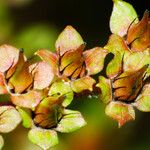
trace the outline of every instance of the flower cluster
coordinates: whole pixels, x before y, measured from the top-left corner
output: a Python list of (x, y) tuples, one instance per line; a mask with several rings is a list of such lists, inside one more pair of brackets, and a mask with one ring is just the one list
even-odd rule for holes
[(103, 68), (105, 56), (109, 53), (102, 48), (96, 47), (90, 50), (83, 51), (85, 47), (85, 43), (82, 38), (76, 30), (71, 26), (67, 26), (64, 30), (59, 36), (56, 42), (56, 54), (44, 49), (38, 50), (32, 58), (28, 59), (25, 56), (22, 49), (17, 49), (9, 45), (2, 45), (0, 48), (0, 56), (1, 60), (0, 67), (0, 94), (6, 94), (10, 96), (10, 101), (6, 104), (1, 103), (0, 109), (1, 113), (1, 120), (0, 118), (1, 125), (0, 130), (2, 133), (9, 132), (12, 130), (22, 121), (24, 127), (30, 128), (28, 135), (30, 140), (34, 143), (40, 146), (44, 149), (47, 149), (52, 146), (58, 143), (57, 132), (61, 132), (66, 133), (71, 132), (85, 125), (86, 123), (82, 116), (80, 112), (66, 109), (73, 99), (75, 93), (79, 93), (86, 90), (92, 91), (93, 87), (96, 82), (91, 76), (100, 72)]
[[(54, 53), (45, 49), (38, 50), (33, 57), (27, 59), (22, 49), (18, 49), (9, 45), (4, 45), (0, 46), (0, 94), (7, 94), (10, 99), (7, 103), (3, 102), (0, 103), (0, 133), (6, 133), (15, 129), (21, 121), (24, 127), (30, 129), (28, 135), (30, 141), (44, 149), (48, 149), (58, 143), (57, 132), (68, 133), (76, 130), (84, 126), (86, 123), (80, 112), (66, 108), (71, 104), (75, 94), (85, 91), (93, 92), (97, 87), (99, 90), (99, 99), (106, 103), (107, 105), (105, 110), (107, 115), (118, 121), (120, 127), (121, 126), (128, 121), (135, 118), (134, 106), (141, 111), (150, 112), (150, 85), (149, 81), (150, 71), (150, 24), (148, 11), (145, 12), (143, 18), (139, 21), (135, 11), (131, 5), (123, 1), (117, 0), (114, 2), (114, 6), (110, 21), (110, 28), (112, 33), (106, 46), (102, 47), (95, 47), (89, 50), (84, 50), (86, 45), (79, 33), (71, 26), (67, 26), (58, 37), (55, 44), (56, 52)], [(106, 63), (106, 57), (109, 53), (113, 54), (113, 59)], [(4, 142), (2, 136), (0, 136), (0, 148)], [(100, 74), (99, 81), (94, 77)], [(106, 73), (101, 74), (106, 70)]]

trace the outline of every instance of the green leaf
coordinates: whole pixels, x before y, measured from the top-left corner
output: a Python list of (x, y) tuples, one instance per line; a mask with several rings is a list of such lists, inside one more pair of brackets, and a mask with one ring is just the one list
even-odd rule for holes
[(14, 107), (10, 106), (1, 106), (0, 109), (0, 132), (5, 133), (10, 132), (15, 129), (20, 122), (21, 122), (21, 118), (19, 113)]
[(72, 90), (70, 86), (70, 82), (66, 82), (61, 80), (54, 82), (50, 88), (49, 90), (49, 94), (50, 96), (55, 95), (61, 95), (59, 96), (64, 95), (65, 97), (65, 98), (62, 105), (65, 107), (67, 106), (72, 102), (73, 98), (74, 95)]
[(139, 109), (141, 111), (146, 112), (150, 112), (150, 84), (148, 84), (150, 83), (146, 84), (143, 88), (141, 93), (137, 98), (134, 104), (135, 107), (136, 105), (137, 109)]
[(104, 77), (103, 76), (99, 76), (99, 83), (95, 86), (98, 87), (99, 87), (101, 91), (101, 93), (99, 95), (100, 100), (101, 100), (105, 103), (107, 103), (111, 101), (112, 101), (112, 93), (111, 80)]
[(56, 45), (55, 43), (57, 53), (60, 53), (60, 57), (61, 56), (66, 52), (71, 50), (75, 50), (81, 46), (83, 43), (84, 45), (84, 42), (82, 38), (78, 32), (71, 26), (67, 26), (62, 32), (59, 36), (56, 42)]
[(57, 133), (55, 131), (51, 130), (49, 130), (38, 128), (34, 127), (36, 128), (31, 129), (28, 134), (28, 137), (31, 142), (38, 145), (39, 146), (44, 150), (47, 150), (53, 146), (56, 146), (54, 145), (58, 144), (58, 140)]
[(56, 131), (58, 131), (63, 133), (67, 133), (72, 132), (86, 125), (86, 123), (80, 112), (71, 110), (64, 110), (64, 115), (61, 120), (57, 126)]
[(32, 117), (30, 116), (32, 116), (31, 112), (32, 111), (26, 108), (17, 107), (17, 111), (18, 110), (20, 114), (22, 119), (22, 123), (25, 128), (31, 128), (33, 123), (32, 121)]
[(4, 140), (2, 136), (0, 134), (0, 150), (1, 150), (4, 144)]
[(104, 65), (104, 60), (106, 56), (108, 53), (107, 51), (100, 47), (95, 47), (95, 48), (88, 50), (83, 53), (85, 57), (85, 61), (86, 67), (88, 74), (89, 75), (93, 75), (98, 73), (103, 69)]
[(71, 82), (71, 87), (74, 92), (79, 93), (86, 90), (93, 91), (93, 86), (96, 82), (94, 79), (89, 76), (88, 76), (81, 78)]
[(127, 34), (127, 31), (131, 23), (136, 19), (135, 23), (136, 22), (138, 22), (138, 18), (136, 12), (132, 6), (132, 5), (126, 2), (119, 0), (114, 0), (114, 4), (113, 9), (110, 20), (110, 28), (112, 33), (122, 36), (122, 37)]
[(126, 123), (127, 122), (131, 120), (134, 120), (135, 118), (135, 112), (132, 105), (123, 103), (121, 102), (110, 102), (106, 107), (105, 112), (108, 116), (112, 118), (118, 122), (118, 126), (120, 127)]

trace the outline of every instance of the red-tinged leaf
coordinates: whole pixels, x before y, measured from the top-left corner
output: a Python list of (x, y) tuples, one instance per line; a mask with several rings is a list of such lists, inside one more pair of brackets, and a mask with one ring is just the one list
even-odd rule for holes
[(124, 72), (116, 78), (115, 79), (113, 83), (113, 87), (115, 91), (114, 90), (114, 95), (116, 99), (121, 100), (130, 101), (134, 100), (137, 96), (143, 85), (143, 78), (146, 72), (145, 72), (148, 67), (148, 65), (145, 65), (144, 67), (139, 70), (135, 72)]
[(57, 74), (58, 74), (58, 58), (56, 54), (51, 52), (47, 50), (38, 50), (35, 54), (39, 56), (42, 60), (48, 63), (52, 68), (54, 73)]
[(52, 81), (54, 77), (54, 75), (53, 71), (51, 67), (48, 63), (44, 62), (39, 62), (36, 67), (32, 72), (34, 75), (34, 89), (38, 89), (41, 90), (49, 86)]
[(140, 94), (137, 98), (134, 104), (135, 107), (136, 105), (137, 109), (139, 109), (141, 111), (146, 112), (150, 112), (150, 83), (148, 83), (145, 85), (144, 86)]
[(150, 46), (150, 31), (149, 16), (149, 12), (147, 11), (146, 10), (142, 19), (139, 23), (131, 25), (131, 26), (128, 31), (127, 38), (128, 45), (129, 44), (131, 44), (131, 48), (134, 48), (131, 50), (138, 51), (143, 50)]
[(128, 3), (122, 0), (113, 0), (114, 2), (113, 10), (111, 15), (110, 22), (110, 28), (112, 33), (120, 35), (122, 37), (126, 35), (127, 33), (127, 31), (131, 23), (136, 19), (136, 22), (138, 22), (138, 19), (136, 11), (134, 9), (131, 4)]
[(132, 105), (123, 103), (121, 102), (110, 102), (106, 107), (105, 111), (106, 115), (107, 115), (112, 118), (118, 122), (118, 126), (120, 127), (124, 125), (127, 122), (131, 120), (134, 120), (135, 118), (135, 112)]
[(14, 47), (13, 47), (9, 45), (4, 45), (0, 46), (0, 61), (1, 59), (0, 67), (0, 72), (4, 72), (3, 73), (5, 72), (12, 67), (17, 63), (19, 54), (19, 50)]
[(75, 50), (79, 48), (83, 43), (84, 45), (84, 42), (82, 38), (78, 32), (71, 26), (67, 26), (62, 32), (59, 36), (56, 42), (56, 45), (55, 43), (57, 53), (60, 54), (61, 57), (65, 52), (72, 50)]
[(105, 103), (110, 103), (108, 102), (112, 101), (112, 91), (111, 80), (106, 78), (102, 76), (99, 77), (99, 83), (95, 86), (99, 88), (100, 88), (101, 92), (99, 95), (100, 100), (104, 102)]
[(8, 93), (6, 88), (5, 83), (4, 75), (0, 73), (0, 94), (7, 94)]
[(72, 63), (77, 61), (81, 59), (82, 55), (83, 46), (85, 45), (81, 45), (78, 49), (69, 51), (65, 53), (62, 57), (60, 61), (60, 71), (61, 71), (67, 66)]
[(100, 47), (95, 47), (97, 48), (94, 48), (90, 50), (88, 50), (84, 52), (85, 60), (86, 68), (88, 72), (88, 75), (92, 75), (96, 74), (102, 70), (104, 66), (104, 60), (106, 56), (108, 53), (107, 51)]
[(149, 64), (150, 64), (150, 52), (148, 49), (147, 51), (139, 52), (129, 53), (124, 55), (123, 69), (124, 71), (128, 71), (131, 72), (136, 71), (143, 67), (144, 65)]
[(12, 89), (16, 92), (14, 93), (22, 93), (24, 91), (32, 84), (33, 80), (32, 74), (29, 71), (29, 65), (30, 65), (27, 61), (25, 62), (23, 53), (21, 51), (19, 55), (19, 60), (16, 65), (16, 69), (14, 73), (10, 79), (9, 80), (8, 85), (10, 85)]
[(14, 107), (10, 106), (1, 106), (0, 109), (0, 132), (2, 133), (6, 133), (10, 132), (15, 129), (20, 122), (21, 122), (21, 118), (19, 113)]
[(71, 87), (74, 92), (79, 93), (86, 90), (92, 91), (93, 90), (93, 86), (96, 82), (94, 79), (88, 76), (81, 78), (71, 82)]
[(120, 36), (113, 34), (112, 34), (109, 39), (108, 43), (107, 44), (104, 48), (110, 52), (114, 54), (114, 57), (108, 65), (106, 69), (107, 76), (110, 78), (114, 78), (116, 76), (122, 71), (122, 67), (123, 55), (130, 52), (126, 44), (123, 39), (123, 38), (120, 37)]
[(24, 94), (20, 94), (16, 95), (18, 94), (11, 95), (11, 99), (12, 103), (16, 105), (21, 107), (30, 108), (32, 109), (36, 107), (40, 102), (43, 98), (47, 96), (47, 91), (42, 91), (35, 90), (31, 91), (27, 92), (29, 93)]

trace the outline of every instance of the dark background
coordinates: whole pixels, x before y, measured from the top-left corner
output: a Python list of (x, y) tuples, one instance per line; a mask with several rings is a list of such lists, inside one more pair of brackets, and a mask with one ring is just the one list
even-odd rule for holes
[[(110, 36), (109, 24), (109, 20), (112, 9), (113, 2), (110, 0), (76, 0), (34, 0), (33, 2), (28, 5), (21, 7), (14, 8), (9, 9), (14, 17), (16, 23), (17, 22), (16, 30), (20, 29), (25, 26), (31, 23), (40, 22), (46, 22), (55, 25), (59, 30), (60, 32), (67, 24), (74, 26), (79, 32), (88, 44), (88, 46), (101, 45), (103, 45), (107, 41), (109, 34)], [(136, 10), (139, 17), (142, 17), (144, 11), (150, 7), (150, 1), (148, 0), (128, 0), (128, 2), (132, 4)]]

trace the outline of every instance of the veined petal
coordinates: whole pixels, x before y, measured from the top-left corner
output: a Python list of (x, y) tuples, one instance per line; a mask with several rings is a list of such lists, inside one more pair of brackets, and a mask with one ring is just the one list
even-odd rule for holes
[(135, 112), (132, 105), (123, 103), (121, 102), (110, 102), (106, 107), (105, 112), (107, 115), (117, 121), (119, 126), (120, 127), (126, 123), (127, 122), (131, 120), (134, 120), (135, 118)]
[(96, 47), (90, 50), (85, 51), (83, 54), (85, 58), (85, 62), (87, 71), (88, 71), (88, 75), (93, 75), (99, 73), (103, 68), (104, 64), (104, 60), (106, 56), (108, 53), (107, 51), (100, 47)]
[(82, 38), (78, 32), (71, 26), (67, 26), (62, 32), (59, 36), (56, 42), (56, 45), (55, 43), (57, 53), (60, 54), (61, 57), (65, 52), (72, 50), (75, 50), (79, 48), (83, 43), (84, 45), (84, 42)]

